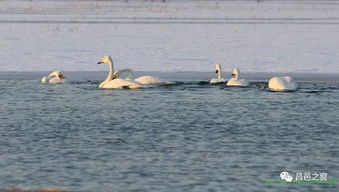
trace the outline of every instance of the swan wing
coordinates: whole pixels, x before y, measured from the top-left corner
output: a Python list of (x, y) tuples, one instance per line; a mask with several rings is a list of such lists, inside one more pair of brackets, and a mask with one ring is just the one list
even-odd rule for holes
[(289, 90), (296, 90), (298, 86), (297, 85), (293, 78), (288, 76), (287, 76), (283, 77), (283, 78), (285, 82), (285, 85), (288, 91)]
[(212, 84), (218, 83), (217, 78), (212, 78), (210, 81), (211, 85)]
[(118, 78), (124, 73), (127, 73), (128, 75), (126, 79), (132, 79), (133, 77), (133, 71), (131, 69), (127, 68), (125, 69), (124, 69), (114, 72), (113, 79)]
[(46, 77), (42, 77), (41, 82), (42, 83), (47, 83), (47, 77), (45, 76)]
[(57, 78), (59, 77), (56, 77), (49, 79), (49, 83), (55, 84), (60, 83), (64, 83), (64, 80), (62, 79)]
[(268, 86), (271, 90), (276, 91), (292, 91), (297, 89), (297, 85), (295, 81), (291, 77), (287, 76), (283, 77), (274, 77), (269, 80), (269, 82)]

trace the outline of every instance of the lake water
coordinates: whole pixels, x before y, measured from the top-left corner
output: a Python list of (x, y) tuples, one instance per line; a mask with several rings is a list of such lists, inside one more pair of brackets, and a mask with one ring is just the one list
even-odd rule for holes
[(280, 172), (288, 171), (294, 174), (298, 172), (327, 173), (329, 178), (339, 178), (338, 124), (339, 114), (339, 78), (328, 79), (296, 75), (300, 88), (295, 92), (271, 92), (266, 90), (268, 84), (253, 76), (244, 74), (245, 78), (252, 77), (250, 88), (234, 88), (221, 85), (210, 85), (207, 81), (209, 77), (214, 77), (213, 73), (153, 73), (151, 74), (177, 81), (175, 85), (151, 87), (139, 90), (103, 90), (98, 88), (98, 84), (106, 75), (102, 72), (65, 72), (69, 79), (65, 84), (51, 85), (40, 84), (39, 79), (43, 73), (9, 73), (1, 72), (0, 77), (0, 118), (1, 124), (0, 147), (0, 187), (17, 186), (32, 188), (48, 186), (77, 191), (262, 191), (338, 191), (338, 185), (266, 184), (266, 178), (279, 179)]
[[(279, 176), (282, 171), (288, 171), (295, 179), (296, 173), (326, 173), (329, 179), (339, 179), (339, 75), (339, 3), (335, 1), (248, 1), (165, 1), (168, 3), (136, 1), (125, 3), (118, 1), (27, 1), (3, 0), (0, 5), (0, 192), (24, 192), (20, 190), (7, 190), (10, 186), (20, 187), (24, 190), (48, 187), (83, 192), (118, 192), (245, 191), (287, 191), (310, 192), (323, 191), (338, 192), (338, 184), (282, 184), (268, 183), (267, 179), (281, 180)], [(95, 65), (103, 55), (112, 55), (116, 69), (129, 68), (138, 71), (135, 76), (150, 74), (175, 81), (176, 85), (154, 86), (139, 90), (103, 90), (98, 88), (99, 83), (106, 77), (107, 65)], [(211, 85), (207, 82), (215, 76), (214, 67), (216, 63), (222, 64), (225, 78), (229, 78), (232, 67), (240, 67), (242, 77), (252, 81), (251, 86), (246, 88), (234, 88), (223, 85)], [(271, 92), (266, 89), (269, 77), (288, 74), (295, 78), (300, 88), (295, 92)], [(67, 78), (67, 83), (55, 85), (44, 85), (38, 80), (53, 70), (62, 70)]]

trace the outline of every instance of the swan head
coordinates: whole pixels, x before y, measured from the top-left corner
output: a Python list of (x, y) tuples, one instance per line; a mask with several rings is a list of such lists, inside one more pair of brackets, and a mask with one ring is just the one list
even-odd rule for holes
[(232, 71), (232, 77), (237, 78), (239, 77), (240, 73), (239, 69), (238, 68), (234, 68)]
[(60, 79), (64, 79), (66, 77), (59, 71), (55, 71), (51, 73), (48, 77), (54, 77), (52, 76), (57, 77)]
[(215, 69), (215, 73), (217, 73), (221, 72), (221, 65), (220, 64), (216, 64)]
[(102, 57), (99, 61), (98, 64), (107, 63), (108, 63), (112, 61), (110, 56), (106, 56)]

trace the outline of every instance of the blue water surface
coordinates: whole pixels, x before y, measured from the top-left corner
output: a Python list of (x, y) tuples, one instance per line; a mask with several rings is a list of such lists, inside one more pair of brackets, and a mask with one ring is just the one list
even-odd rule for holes
[[(294, 175), (298, 172), (327, 173), (329, 178), (339, 179), (338, 121), (339, 117), (339, 84), (337, 80), (327, 81), (298, 80), (300, 88), (295, 92), (271, 92), (267, 90), (267, 82), (252, 80), (251, 86), (247, 88), (226, 87), (225, 85), (211, 85), (205, 81), (196, 80), (199, 73), (176, 73), (175, 78), (179, 76), (186, 80), (176, 81), (176, 85), (156, 86), (138, 90), (102, 90), (97, 87), (102, 78), (82, 73), (82, 78), (69, 79), (65, 84), (49, 85), (40, 84), (38, 75), (29, 73), (2, 73), (0, 84), (0, 187), (13, 186), (35, 188), (47, 186), (76, 191), (169, 191), (329, 191), (338, 191), (338, 185), (267, 184), (266, 179), (279, 179), (280, 172), (287, 171)], [(172, 77), (165, 73), (158, 73), (159, 76)], [(12, 78), (25, 76), (28, 78)]]

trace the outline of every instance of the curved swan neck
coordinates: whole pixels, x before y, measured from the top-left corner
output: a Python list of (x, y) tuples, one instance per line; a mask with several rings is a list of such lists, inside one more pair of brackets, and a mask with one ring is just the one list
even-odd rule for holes
[(113, 80), (114, 69), (114, 65), (112, 60), (109, 56), (108, 66), (109, 64), (109, 73), (105, 81), (108, 81)]
[(239, 69), (235, 68), (234, 68), (232, 72), (232, 76), (233, 75), (235, 76), (232, 78), (237, 79), (238, 79), (240, 74), (240, 73)]
[(222, 72), (221, 71), (221, 67), (219, 65), (218, 74), (218, 78), (221, 79), (222, 78), (221, 74)]
[(220, 79), (222, 78), (221, 73), (222, 73), (221, 69), (221, 65), (219, 64), (216, 65), (216, 70), (218, 71), (218, 75), (217, 78)]

